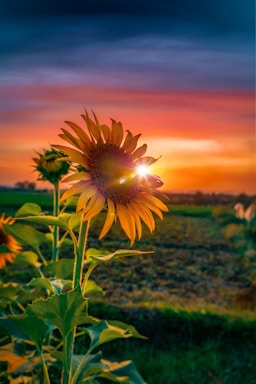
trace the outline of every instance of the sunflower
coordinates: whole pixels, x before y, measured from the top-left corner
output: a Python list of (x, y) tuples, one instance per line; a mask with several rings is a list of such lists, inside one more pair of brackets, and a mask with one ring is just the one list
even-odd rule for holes
[(5, 251), (2, 253), (0, 253), (0, 269), (2, 269), (6, 266), (6, 262), (13, 263), (17, 253), (21, 251), (21, 247), (18, 242), (14, 239), (14, 237), (5, 233), (4, 230), (3, 225), (6, 224), (10, 225), (14, 223), (14, 220), (9, 217), (10, 218), (5, 218), (3, 213), (0, 218), (0, 245), (3, 245), (7, 247), (9, 251)]
[(59, 158), (63, 158), (64, 154), (54, 149), (49, 150), (45, 150), (44, 153), (37, 153), (39, 157), (37, 158), (32, 158), (36, 165), (35, 168), (39, 173), (39, 180), (47, 180), (53, 184), (58, 183), (61, 179), (62, 175), (68, 174), (70, 165), (68, 162), (58, 160)]
[(151, 232), (156, 228), (153, 213), (163, 219), (162, 211), (168, 211), (167, 206), (158, 198), (164, 196), (157, 189), (163, 185), (159, 177), (151, 174), (147, 171), (149, 166), (158, 160), (146, 155), (147, 145), (136, 147), (141, 134), (133, 135), (129, 130), (124, 134), (122, 123), (112, 120), (111, 127), (100, 123), (94, 113), (94, 121), (86, 114), (81, 115), (87, 126), (87, 133), (75, 123), (69, 121), (65, 122), (74, 132), (63, 129), (59, 136), (75, 148), (59, 145), (53, 146), (67, 155), (67, 159), (77, 164), (76, 171), (62, 182), (78, 181), (62, 195), (62, 201), (73, 195), (79, 194), (76, 210), (84, 215), (84, 220), (89, 220), (98, 214), (106, 207), (107, 211), (105, 222), (98, 238), (103, 238), (109, 230), (116, 219), (118, 219), (125, 233), (133, 244), (136, 238), (140, 239), (142, 234), (142, 222), (144, 222)]

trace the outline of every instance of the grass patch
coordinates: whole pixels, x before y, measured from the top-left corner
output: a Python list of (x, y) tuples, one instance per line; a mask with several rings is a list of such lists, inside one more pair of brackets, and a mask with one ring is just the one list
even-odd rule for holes
[(173, 215), (184, 216), (203, 217), (211, 217), (213, 212), (214, 207), (209, 205), (205, 206), (195, 205), (170, 205), (170, 209), (169, 214)]
[(227, 316), (221, 316), (214, 314), (182, 311), (176, 311), (170, 308), (149, 310), (140, 308), (123, 308), (111, 306), (101, 303), (91, 303), (89, 309), (94, 315), (104, 318), (121, 320), (125, 318), (128, 323), (135, 325), (138, 330), (148, 338), (148, 340), (130, 339), (125, 341), (117, 340), (102, 347), (103, 351), (117, 360), (132, 359), (143, 377), (148, 384), (188, 384), (213, 384), (217, 383), (226, 384), (239, 384), (243, 383), (251, 384), (255, 383), (256, 368), (255, 364), (256, 354), (255, 350), (256, 334), (256, 322), (243, 319), (233, 319)]
[(31, 203), (35, 203), (40, 205), (44, 208), (52, 208), (52, 191), (21, 191), (15, 190), (9, 189), (11, 190), (0, 190), (0, 205), (1, 209), (5, 208), (9, 208), (17, 210), (21, 206), (25, 203), (29, 202)]

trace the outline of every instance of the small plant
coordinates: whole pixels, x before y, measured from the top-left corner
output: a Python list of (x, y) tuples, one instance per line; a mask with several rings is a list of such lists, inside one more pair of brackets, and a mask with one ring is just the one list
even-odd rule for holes
[[(120, 249), (113, 252), (88, 247), (88, 234), (93, 221), (101, 212), (106, 210), (105, 221), (99, 235), (100, 239), (104, 237), (117, 220), (132, 244), (142, 236), (142, 221), (152, 232), (155, 228), (154, 213), (162, 219), (162, 212), (169, 209), (160, 199), (166, 197), (157, 190), (163, 184), (159, 177), (150, 174), (148, 167), (156, 161), (153, 157), (144, 156), (147, 148), (145, 144), (137, 148), (137, 143), (140, 135), (133, 136), (129, 131), (124, 135), (122, 124), (112, 120), (112, 127), (99, 123), (95, 115), (93, 121), (87, 113), (82, 116), (87, 126), (88, 133), (75, 123), (66, 122), (73, 132), (64, 129), (60, 136), (73, 146), (55, 145), (53, 151), (47, 151), (34, 160), (41, 179), (50, 181), (54, 186), (54, 208), (53, 215), (44, 215), (39, 205), (32, 203), (25, 204), (16, 212), (15, 220), (3, 221), (0, 228), (1, 254), (2, 260), (8, 261), (21, 268), (27, 265), (31, 268), (33, 277), (25, 286), (14, 282), (0, 285), (0, 309), (2, 313), (0, 324), (3, 336), (1, 341), (4, 349), (7, 366), (0, 377), (7, 382), (18, 376), (18, 382), (51, 384), (55, 383), (69, 384), (88, 383), (99, 383), (103, 380), (120, 383), (145, 383), (131, 360), (119, 362), (103, 358), (101, 345), (115, 339), (126, 339), (132, 337), (144, 338), (133, 326), (117, 321), (96, 318), (90, 312), (90, 293), (101, 292), (101, 288), (91, 279), (92, 272), (103, 263), (112, 263), (124, 257), (152, 253), (129, 249)], [(59, 182), (62, 175), (67, 173), (69, 167), (72, 173), (62, 181), (67, 182), (76, 182), (59, 198)], [(74, 257), (63, 258), (59, 252), (64, 242), (72, 242)], [(75, 353), (76, 339), (85, 334), (86, 353), (82, 354)], [(68, 205), (69, 198), (78, 196), (75, 213), (67, 213), (65, 209)], [(43, 252), (50, 240), (52, 247), (52, 257), (47, 257)], [(6, 257), (7, 251), (15, 251), (11, 259)], [(60, 211), (60, 202), (67, 202)], [(15, 242), (15, 250), (10, 247)], [(36, 224), (36, 228), (28, 223)]]

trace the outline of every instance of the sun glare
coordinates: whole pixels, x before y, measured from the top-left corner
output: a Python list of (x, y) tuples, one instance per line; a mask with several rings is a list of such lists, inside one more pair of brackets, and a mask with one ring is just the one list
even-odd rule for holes
[(145, 165), (141, 165), (137, 167), (136, 172), (139, 176), (144, 177), (148, 174), (150, 173), (149, 170), (149, 168)]

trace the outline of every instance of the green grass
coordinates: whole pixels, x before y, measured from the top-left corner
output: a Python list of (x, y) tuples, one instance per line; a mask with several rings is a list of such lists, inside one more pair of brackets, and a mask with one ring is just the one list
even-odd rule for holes
[(169, 214), (173, 215), (184, 216), (204, 217), (211, 217), (213, 212), (213, 206), (208, 206), (190, 205), (170, 205), (170, 209)]
[[(8, 189), (0, 189), (0, 212), (4, 212), (6, 211), (13, 213), (22, 205), (27, 202), (39, 204), (43, 209), (52, 210), (52, 191), (37, 190), (33, 191), (23, 191)], [(169, 214), (172, 215), (186, 216), (203, 217), (211, 217), (213, 210), (213, 206), (185, 205), (172, 205), (170, 201), (170, 209)]]
[(2, 189), (4, 190), (0, 190), (0, 206), (2, 213), (6, 208), (14, 211), (21, 207), (25, 203), (29, 202), (34, 203), (41, 205), (45, 209), (47, 208), (52, 209), (52, 191), (28, 191), (8, 190)]
[(89, 307), (94, 315), (121, 320), (125, 318), (127, 322), (133, 324), (143, 335), (147, 336), (149, 340), (134, 339), (124, 340), (118, 340), (106, 345), (103, 349), (107, 356), (111, 355), (115, 360), (132, 359), (142, 376), (148, 384), (213, 384), (217, 383), (226, 384), (239, 384), (244, 383), (251, 384), (255, 383), (256, 371), (256, 353), (255, 349), (256, 337), (256, 320), (252, 321), (240, 319), (233, 319), (227, 316), (220, 316), (216, 314), (180, 311), (175, 311), (171, 308), (163, 309), (146, 310), (141, 308), (126, 309), (94, 303)]

